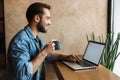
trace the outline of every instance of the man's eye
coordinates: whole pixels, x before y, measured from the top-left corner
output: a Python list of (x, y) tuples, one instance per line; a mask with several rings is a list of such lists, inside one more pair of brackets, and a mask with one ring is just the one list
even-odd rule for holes
[(50, 20), (50, 18), (47, 18), (47, 20)]
[(47, 21), (48, 20), (52, 19), (50, 17), (46, 17)]
[(50, 20), (50, 18), (45, 18), (48, 20)]

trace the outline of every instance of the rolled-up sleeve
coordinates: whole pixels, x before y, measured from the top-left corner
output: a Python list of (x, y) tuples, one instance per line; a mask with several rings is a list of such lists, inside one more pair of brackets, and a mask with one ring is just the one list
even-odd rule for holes
[(11, 44), (12, 48), (10, 51), (10, 58), (12, 62), (12, 63), (11, 67), (12, 65), (14, 69), (14, 71), (16, 74), (16, 76), (14, 76), (18, 79), (16, 80), (31, 80), (32, 79), (32, 75), (33, 67), (32, 63), (30, 59), (29, 46), (27, 41), (22, 39), (18, 39), (20, 40), (16, 40), (12, 45)]
[(27, 72), (30, 74), (32, 74), (33, 68), (32, 62), (29, 62), (25, 64), (27, 69)]

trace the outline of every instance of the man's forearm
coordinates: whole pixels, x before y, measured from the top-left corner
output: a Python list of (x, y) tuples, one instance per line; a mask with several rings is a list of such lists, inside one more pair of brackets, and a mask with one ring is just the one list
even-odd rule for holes
[(71, 54), (73, 55), (68, 55), (60, 54), (56, 53), (55, 55), (54, 53), (54, 57), (53, 60), (61, 60), (73, 62), (76, 62), (80, 60), (80, 56), (79, 55), (75, 55)]
[(61, 54), (57, 53), (56, 53), (52, 56), (54, 56), (53, 60), (66, 60), (66, 59), (68, 55)]
[(32, 60), (33, 68), (33, 72), (32, 70), (33, 74), (37, 71), (37, 70), (39, 67), (43, 62), (48, 54), (52, 53), (56, 53), (55, 52), (54, 46), (56, 45), (51, 42), (49, 42), (49, 43), (45, 45), (44, 49), (40, 51), (36, 57)]
[(33, 67), (33, 74), (36, 72), (39, 67), (43, 62), (47, 55), (47, 54), (45, 50), (43, 50), (40, 52), (39, 53), (32, 61)]

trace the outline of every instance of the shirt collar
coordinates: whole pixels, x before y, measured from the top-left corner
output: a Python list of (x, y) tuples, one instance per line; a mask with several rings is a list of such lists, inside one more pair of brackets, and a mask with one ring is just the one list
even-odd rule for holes
[(24, 29), (29, 37), (33, 39), (35, 39), (34, 35), (32, 33), (31, 29), (29, 25), (27, 25)]
[(27, 25), (24, 29), (26, 32), (28, 36), (29, 37), (37, 41), (37, 43), (40, 39), (41, 41), (41, 38), (39, 34), (36, 38), (35, 38), (33, 34), (32, 33), (31, 29), (29, 25)]

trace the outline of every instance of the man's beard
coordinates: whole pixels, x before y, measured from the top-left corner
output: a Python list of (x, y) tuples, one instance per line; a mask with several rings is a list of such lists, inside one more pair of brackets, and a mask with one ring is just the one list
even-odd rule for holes
[(43, 25), (42, 25), (40, 21), (38, 22), (36, 28), (37, 26), (37, 31), (39, 32), (46, 33), (47, 31)]

